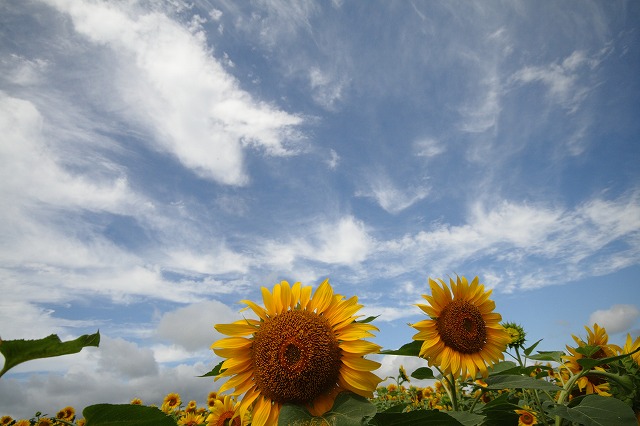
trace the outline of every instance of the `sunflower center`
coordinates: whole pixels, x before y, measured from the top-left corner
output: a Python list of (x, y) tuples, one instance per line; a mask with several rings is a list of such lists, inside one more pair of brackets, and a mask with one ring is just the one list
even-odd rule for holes
[(239, 416), (238, 416), (232, 420), (231, 420), (235, 414), (234, 411), (228, 411), (220, 415), (218, 420), (216, 424), (216, 426), (240, 426), (241, 422)]
[(445, 307), (436, 321), (437, 329), (445, 345), (459, 352), (466, 354), (476, 353), (482, 350), (486, 342), (486, 324), (480, 311), (475, 305), (466, 301), (454, 300)]
[(308, 403), (329, 390), (336, 384), (341, 365), (339, 344), (328, 321), (322, 316), (303, 310), (286, 311), (265, 321), (254, 335), (254, 341), (252, 347), (252, 359), (256, 384), (261, 393), (273, 401), (281, 403), (289, 402), (300, 403)]

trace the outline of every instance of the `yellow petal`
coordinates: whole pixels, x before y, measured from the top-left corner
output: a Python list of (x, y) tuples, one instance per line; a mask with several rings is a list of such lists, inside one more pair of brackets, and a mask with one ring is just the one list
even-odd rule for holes
[(350, 353), (365, 355), (366, 354), (375, 353), (379, 352), (381, 347), (377, 344), (362, 340), (358, 340), (356, 341), (347, 341), (339, 343), (339, 347), (343, 350)]
[(227, 337), (229, 338), (224, 338), (217, 341), (211, 346), (215, 348), (219, 348), (238, 349), (247, 347), (252, 344), (252, 340), (242, 337)]
[(271, 401), (264, 397), (260, 397), (256, 402), (253, 410), (252, 423), (251, 421), (252, 426), (272, 426), (268, 422), (270, 416), (272, 405)]
[(347, 355), (342, 357), (341, 361), (350, 368), (354, 370), (367, 371), (373, 371), (379, 368), (382, 365), (378, 362), (366, 359), (361, 357), (357, 357)]
[[(284, 305), (283, 307), (282, 294), (282, 285), (280, 284), (276, 284), (273, 289), (273, 301), (275, 309), (275, 313), (280, 315), (283, 311)], [(283, 281), (283, 283), (287, 283), (285, 282)]]
[(324, 312), (327, 308), (333, 299), (333, 290), (329, 283), (327, 278), (321, 285), (317, 287), (310, 302), (311, 310), (312, 310), (319, 314)]
[(261, 290), (264, 304), (268, 315), (273, 316), (276, 314), (275, 304), (274, 303), (273, 296), (269, 290), (265, 287), (262, 287)]
[(306, 309), (309, 303), (311, 295), (312, 287), (310, 286), (306, 286), (301, 288), (300, 299), (300, 309)]
[[(250, 307), (256, 314), (260, 318), (263, 320), (267, 320), (268, 318), (267, 312), (261, 307), (252, 301), (248, 300), (241, 300), (241, 303), (247, 304), (249, 309)], [(246, 308), (246, 307), (241, 310), (242, 311), (248, 308)]]
[(214, 327), (217, 331), (223, 334), (231, 336), (243, 336), (251, 334), (258, 330), (254, 325), (249, 324), (244, 320), (240, 320), (230, 324), (216, 324)]
[(294, 309), (299, 302), (301, 290), (301, 284), (300, 282), (296, 282), (292, 287), (291, 292), (291, 300), (290, 309)]

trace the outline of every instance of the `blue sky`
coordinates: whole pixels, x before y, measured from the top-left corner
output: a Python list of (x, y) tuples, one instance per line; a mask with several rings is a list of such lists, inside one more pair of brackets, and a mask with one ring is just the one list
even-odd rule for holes
[[(77, 408), (96, 402), (125, 402), (137, 396), (152, 404), (171, 391), (201, 401), (220, 384), (198, 377), (219, 361), (208, 348), (219, 337), (212, 324), (239, 319), (239, 299), (259, 300), (259, 288), (284, 280), (316, 286), (327, 276), (340, 294), (359, 296), (365, 315), (379, 315), (377, 343), (391, 349), (409, 341), (414, 332), (406, 324), (422, 318), (415, 304), (427, 290), (427, 277), (477, 276), (491, 289), (502, 319), (523, 324), (531, 342), (543, 338), (540, 349), (561, 349), (595, 321), (606, 327), (614, 343), (640, 333), (640, 119), (640, 3), (631, 1), (567, 1), (542, 5), (536, 1), (438, 2), (336, 1), (331, 2), (131, 0), (112, 2), (68, 0), (0, 1), (0, 321), (2, 339), (39, 338), (55, 332), (65, 339), (101, 330), (102, 345), (77, 355), (25, 364), (0, 381), (0, 415), (29, 416), (38, 410), (52, 413), (71, 403)], [(410, 369), (421, 363), (387, 356), (379, 375), (392, 374), (401, 362)]]

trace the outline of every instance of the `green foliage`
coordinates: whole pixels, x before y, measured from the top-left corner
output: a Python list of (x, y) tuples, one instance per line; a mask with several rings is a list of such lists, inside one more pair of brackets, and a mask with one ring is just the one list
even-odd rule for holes
[(413, 356), (418, 357), (422, 346), (422, 342), (418, 341), (413, 341), (402, 346), (396, 350), (382, 350), (380, 353), (384, 355), (392, 355), (409, 356)]
[(78, 353), (85, 347), (91, 346), (98, 347), (100, 340), (100, 335), (98, 331), (94, 334), (88, 335), (84, 335), (72, 341), (62, 342), (58, 336), (54, 334), (42, 339), (32, 340), (8, 340), (0, 341), (0, 351), (5, 359), (4, 367), (0, 371), (0, 377), (10, 369), (21, 363), (32, 360)]
[(215, 377), (217, 376), (224, 371), (222, 368), (221, 368), (224, 361), (221, 361), (209, 372), (197, 377)]
[(87, 421), (86, 426), (176, 426), (177, 424), (174, 419), (161, 411), (157, 408), (139, 405), (121, 404), (99, 404), (86, 407), (83, 411), (83, 415)]
[(292, 404), (284, 404), (281, 409), (278, 422), (279, 426), (321, 426), (325, 425), (338, 426), (358, 426), (368, 424), (368, 420), (376, 414), (376, 408), (368, 399), (352, 393), (344, 392), (338, 395), (331, 410), (319, 417), (312, 416), (303, 406)]
[(600, 395), (588, 395), (579, 400), (578, 404), (572, 407), (559, 404), (548, 404), (545, 408), (548, 414), (556, 416), (568, 421), (585, 426), (598, 426), (607, 425), (630, 426), (637, 426), (637, 422), (633, 410), (623, 402), (615, 398), (599, 396)]

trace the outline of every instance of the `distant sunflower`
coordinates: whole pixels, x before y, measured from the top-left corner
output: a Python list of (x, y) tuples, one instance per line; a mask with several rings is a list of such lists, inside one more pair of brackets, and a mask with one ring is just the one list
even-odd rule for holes
[(518, 422), (518, 426), (529, 426), (538, 424), (537, 419), (534, 413), (530, 411), (529, 407), (523, 407), (523, 409), (515, 410), (515, 411), (519, 416)]
[(417, 304), (431, 319), (423, 320), (411, 325), (420, 332), (412, 336), (414, 340), (423, 341), (419, 356), (426, 358), (430, 366), (436, 366), (445, 374), (464, 377), (475, 377), (478, 371), (485, 377), (488, 373), (487, 367), (504, 358), (503, 352), (511, 341), (511, 337), (500, 324), (501, 318), (500, 314), (494, 313), (495, 303), (489, 299), (492, 290), (486, 291), (476, 276), (470, 284), (465, 277), (457, 277), (456, 281), (450, 280), (450, 289), (441, 278), (437, 282), (429, 278), (431, 296), (422, 295), (430, 304)]
[(275, 285), (272, 292), (263, 286), (262, 291), (264, 308), (251, 301), (241, 301), (255, 312), (260, 320), (246, 319), (230, 324), (219, 324), (214, 327), (221, 333), (230, 336), (217, 341), (211, 346), (215, 353), (226, 359), (222, 365), (222, 372), (218, 377), (232, 376), (218, 391), (223, 392), (233, 388), (232, 396), (244, 394), (239, 408), (243, 415), (252, 407), (252, 425), (258, 426), (276, 424), (282, 404), (289, 402), (305, 405), (313, 415), (321, 415), (330, 409), (338, 393), (345, 390), (370, 398), (381, 379), (371, 372), (381, 366), (378, 362), (367, 360), (364, 356), (379, 352), (380, 346), (361, 339), (374, 336), (370, 331), (378, 329), (369, 323), (357, 323), (355, 314), (362, 306), (357, 303), (357, 296), (346, 300), (343, 295), (334, 294), (331, 286), (326, 279), (311, 296), (311, 287), (295, 283), (292, 287), (285, 281)]
[(56, 414), (56, 418), (59, 419), (67, 421), (73, 421), (75, 417), (75, 410), (72, 406), (67, 406), (61, 410)]
[[(588, 346), (600, 347), (597, 351), (588, 358), (599, 359), (613, 356), (620, 352), (621, 348), (616, 345), (608, 344), (608, 335), (605, 329), (594, 323), (593, 332), (589, 327), (585, 326), (588, 337), (586, 342), (572, 334), (574, 341), (578, 344), (577, 348), (566, 346), (569, 354), (562, 356), (565, 367), (575, 374), (581, 372), (583, 368), (577, 361), (586, 357), (577, 351), (578, 348)], [(586, 374), (578, 379), (577, 384), (579, 391), (587, 394), (597, 394), (603, 396), (612, 396), (609, 392), (610, 388), (609, 384), (599, 376)], [(594, 368), (599, 371), (606, 371), (603, 367), (599, 366)]]
[(177, 425), (182, 426), (195, 426), (204, 425), (205, 421), (204, 416), (193, 411), (187, 412), (178, 420)]
[(161, 409), (163, 412), (168, 413), (175, 410), (178, 410), (181, 403), (181, 399), (179, 394), (175, 393), (170, 393), (165, 396)]
[(206, 419), (208, 426), (243, 426), (248, 424), (248, 416), (246, 413), (243, 417), (239, 412), (240, 401), (236, 401), (236, 399), (230, 395), (226, 395), (221, 399), (215, 399), (215, 403), (213, 407), (209, 408), (211, 412)]

